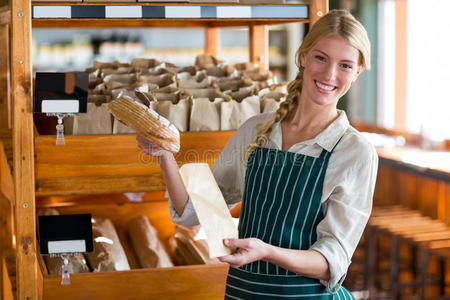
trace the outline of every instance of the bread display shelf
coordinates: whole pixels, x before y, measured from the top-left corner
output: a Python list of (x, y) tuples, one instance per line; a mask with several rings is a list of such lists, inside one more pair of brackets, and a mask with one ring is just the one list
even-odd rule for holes
[(167, 268), (149, 268), (143, 269), (137, 268), (136, 256), (126, 235), (126, 225), (129, 220), (140, 215), (145, 215), (156, 229), (159, 237), (169, 250), (167, 241), (174, 233), (174, 225), (170, 220), (167, 200), (163, 197), (163, 193), (148, 193), (143, 196), (143, 202), (131, 202), (123, 195), (74, 196), (56, 197), (38, 197), (36, 201), (38, 208), (54, 207), (62, 214), (69, 214), (90, 213), (94, 216), (110, 219), (114, 224), (126, 253), (132, 270), (126, 271), (100, 272), (92, 273), (70, 274), (71, 284), (65, 286), (60, 284), (62, 276), (48, 275), (41, 259), (40, 267), (43, 275), (43, 299), (80, 299), (80, 294), (85, 299), (223, 299), (228, 265), (222, 264), (179, 266)]
[[(35, 141), (35, 166), (36, 196), (57, 195), (105, 194), (112, 193), (156, 191), (164, 191), (165, 187), (160, 168), (155, 157), (146, 156), (137, 146), (136, 135), (131, 134), (127, 135), (100, 135), (78, 136), (65, 136), (66, 146), (55, 146), (55, 136), (36, 136)], [(220, 131), (218, 132), (191, 132), (181, 133), (181, 151), (174, 156), (180, 165), (190, 162), (207, 162), (211, 167), (234, 131)]]

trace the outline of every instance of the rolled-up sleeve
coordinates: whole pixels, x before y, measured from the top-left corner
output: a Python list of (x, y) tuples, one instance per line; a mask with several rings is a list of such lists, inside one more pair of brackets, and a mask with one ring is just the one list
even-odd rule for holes
[(190, 196), (182, 214), (181, 217), (176, 211), (169, 196), (167, 191), (166, 190), (165, 196), (168, 200), (169, 206), (169, 213), (171, 217), (172, 222), (176, 223), (177, 224), (183, 225), (191, 227), (199, 224), (198, 218), (194, 209), (193, 204), (190, 198)]
[[(309, 248), (320, 252), (328, 261), (330, 276), (329, 281), (320, 281), (331, 290), (339, 283), (340, 285), (344, 279), (352, 257), (367, 223), (372, 209), (372, 201), (378, 165), (378, 156), (373, 146), (366, 142), (354, 145), (349, 141), (343, 145), (339, 152), (331, 154), (329, 167), (331, 172), (325, 176), (333, 177), (325, 180), (334, 184), (324, 185), (324, 193), (328, 188), (330, 192), (328, 199), (323, 203), (324, 217), (317, 227), (317, 241)], [(335, 161), (332, 164), (331, 159), (336, 153)]]

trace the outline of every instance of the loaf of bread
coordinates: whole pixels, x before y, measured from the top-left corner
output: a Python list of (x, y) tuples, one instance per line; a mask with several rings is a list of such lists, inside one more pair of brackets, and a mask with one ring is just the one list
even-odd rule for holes
[(124, 270), (130, 270), (127, 258), (114, 226), (110, 219), (95, 217), (93, 220), (92, 226), (94, 243), (94, 253), (86, 253), (86, 257), (93, 272), (115, 271)]
[(168, 267), (172, 267), (173, 263), (166, 249), (158, 237), (155, 228), (150, 223), (146, 216), (138, 216), (128, 221), (128, 233), (137, 256), (140, 263), (143, 268)]
[(210, 258), (209, 253), (208, 246), (205, 240), (196, 240), (194, 239), (198, 232), (201, 226), (188, 227), (181, 225), (176, 225), (174, 238), (176, 243), (176, 253), (181, 256), (181, 260), (190, 265), (201, 264), (212, 264), (221, 262), (216, 258)]
[[(90, 272), (83, 254), (76, 254), (78, 255), (68, 257), (68, 269), (70, 274)], [(61, 275), (62, 271), (63, 262), (63, 258), (59, 257), (44, 256), (44, 260), (47, 267), (48, 273), (51, 275)]]
[(133, 129), (164, 149), (174, 153), (178, 152), (180, 148), (180, 134), (176, 127), (163, 117), (143, 104), (136, 101), (130, 97), (122, 96), (109, 103), (109, 108), (114, 117), (129, 127)]

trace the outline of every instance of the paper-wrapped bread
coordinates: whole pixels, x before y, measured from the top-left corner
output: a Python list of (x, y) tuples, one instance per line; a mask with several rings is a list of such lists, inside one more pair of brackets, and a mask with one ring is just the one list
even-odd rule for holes
[(94, 241), (94, 252), (85, 254), (93, 272), (115, 271), (126, 270), (131, 270), (124, 250), (120, 242), (118, 235), (112, 222), (108, 219), (95, 217), (92, 225)]
[(127, 96), (122, 96), (109, 103), (109, 108), (114, 117), (129, 127), (133, 129), (164, 149), (174, 153), (178, 152), (180, 148), (180, 134), (176, 127), (153, 110)]
[(151, 224), (146, 216), (138, 216), (128, 221), (128, 232), (139, 261), (143, 268), (168, 267), (172, 267), (173, 265), (169, 255), (164, 246), (158, 237), (157, 232)]

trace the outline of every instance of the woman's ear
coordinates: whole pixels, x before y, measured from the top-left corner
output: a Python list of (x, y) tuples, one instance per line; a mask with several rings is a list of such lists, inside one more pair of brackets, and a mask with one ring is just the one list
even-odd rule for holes
[(300, 55), (300, 66), (304, 68), (306, 64), (306, 54), (307, 53), (303, 52)]
[(352, 81), (352, 85), (355, 81), (356, 82), (357, 79), (363, 70), (363, 67), (362, 66), (358, 66), (357, 69), (357, 71), (355, 75), (354, 76), (354, 77)]

